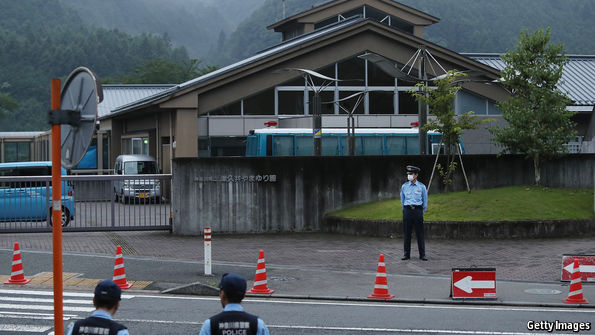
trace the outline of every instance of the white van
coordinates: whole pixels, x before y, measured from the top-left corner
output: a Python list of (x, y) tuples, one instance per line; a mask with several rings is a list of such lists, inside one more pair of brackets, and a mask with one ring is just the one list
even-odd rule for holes
[[(153, 201), (158, 204), (161, 200), (161, 186), (159, 180), (150, 178), (146, 179), (117, 179), (114, 183), (114, 191), (116, 201), (127, 203), (131, 200)], [(119, 155), (116, 159), (113, 173), (116, 175), (143, 175), (158, 174), (157, 163), (153, 157), (146, 155)]]

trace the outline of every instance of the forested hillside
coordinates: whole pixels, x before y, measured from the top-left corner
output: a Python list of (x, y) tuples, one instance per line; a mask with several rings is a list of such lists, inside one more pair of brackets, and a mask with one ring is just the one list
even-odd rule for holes
[(0, 23), (0, 93), (1, 101), (7, 101), (6, 96), (16, 100), (19, 108), (8, 112), (6, 116), (0, 119), (0, 131), (35, 130), (48, 129), (46, 114), (50, 103), (50, 86), (51, 78), (58, 77), (62, 79), (78, 66), (87, 66), (97, 73), (100, 78), (110, 77), (114, 78), (128, 74), (137, 66), (144, 61), (160, 58), (164, 60), (182, 62), (189, 60), (185, 48), (172, 48), (169, 39), (143, 34), (134, 37), (115, 30), (91, 28), (84, 23), (75, 11), (64, 7), (58, 0), (28, 0), (26, 1), (0, 1), (0, 12), (2, 16)]
[[(595, 16), (595, 1), (591, 0), (496, 0), (458, 0), (454, 1), (434, 0), (399, 0), (404, 4), (440, 18), (440, 22), (427, 28), (425, 36), (428, 40), (458, 52), (502, 53), (516, 45), (522, 29), (534, 30), (539, 27), (551, 27), (551, 35), (553, 43), (564, 43), (567, 53), (578, 54), (595, 54), (595, 25), (592, 20)], [(227, 38), (219, 53), (225, 62), (232, 62), (252, 55), (256, 52), (280, 42), (281, 35), (265, 28), (282, 19), (282, 0), (266, 0), (264, 4), (239, 26), (236, 31)], [(327, 2), (318, 0), (285, 0), (287, 17)]]
[[(111, 29), (117, 29), (127, 33), (134, 34), (149, 33), (161, 35), (167, 35), (175, 46), (185, 46), (191, 57), (203, 59), (209, 63), (214, 63), (218, 58), (213, 52), (217, 47), (250, 13), (262, 4), (265, 0), (171, 0), (167, 1), (157, 0), (60, 0), (66, 5), (74, 9), (90, 24), (100, 27)], [(213, 55), (213, 59), (208, 59), (209, 55)]]

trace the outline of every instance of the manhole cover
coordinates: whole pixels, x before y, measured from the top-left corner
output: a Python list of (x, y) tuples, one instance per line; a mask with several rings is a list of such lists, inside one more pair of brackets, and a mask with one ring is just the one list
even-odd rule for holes
[(270, 276), (267, 278), (272, 281), (292, 281), (297, 280), (296, 278), (290, 277)]
[(554, 295), (562, 293), (561, 291), (552, 289), (539, 289), (533, 288), (535, 289), (526, 289), (524, 292), (531, 294), (542, 295)]

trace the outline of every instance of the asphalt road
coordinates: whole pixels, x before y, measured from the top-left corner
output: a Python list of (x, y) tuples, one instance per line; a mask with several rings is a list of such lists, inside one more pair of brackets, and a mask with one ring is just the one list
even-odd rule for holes
[[(301, 300), (248, 298), (244, 303), (246, 310), (263, 318), (272, 334), (460, 334), (505, 335), (544, 334), (593, 334), (593, 325), (587, 323), (595, 320), (595, 310), (575, 308), (534, 308), (528, 307), (431, 305), (366, 302), (346, 302), (327, 300), (311, 301)], [(222, 310), (217, 297), (168, 296), (151, 294), (125, 293), (116, 319), (127, 325), (132, 334), (197, 334), (204, 320)], [(0, 331), (4, 334), (21, 334), (25, 332), (36, 334), (52, 334), (53, 328), (51, 291), (13, 290), (0, 290)], [(64, 312), (66, 325), (89, 314), (93, 310), (90, 293), (65, 292)], [(592, 328), (577, 333), (571, 330), (551, 332), (528, 329), (535, 321), (542, 325), (542, 321), (572, 323), (578, 327), (582, 326)]]

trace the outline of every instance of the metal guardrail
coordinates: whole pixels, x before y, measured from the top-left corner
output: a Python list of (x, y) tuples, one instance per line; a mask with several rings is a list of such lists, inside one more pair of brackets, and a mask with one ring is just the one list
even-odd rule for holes
[[(159, 175), (128, 175), (124, 176), (106, 175), (62, 176), (63, 231), (167, 230), (172, 230), (171, 185), (171, 174)], [(0, 233), (17, 232), (40, 232), (51, 231), (51, 224), (48, 220), (51, 216), (51, 176), (41, 177), (0, 177)]]

